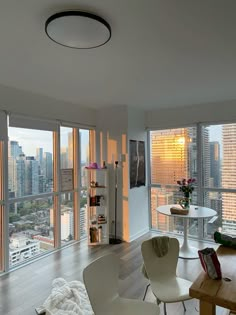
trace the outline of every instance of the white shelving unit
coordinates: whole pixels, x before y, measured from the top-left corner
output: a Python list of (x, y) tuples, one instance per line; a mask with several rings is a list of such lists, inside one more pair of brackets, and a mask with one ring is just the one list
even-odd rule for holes
[(88, 245), (94, 245), (109, 244), (109, 194), (108, 169), (86, 169), (87, 173), (87, 202), (88, 210), (87, 208), (88, 220)]

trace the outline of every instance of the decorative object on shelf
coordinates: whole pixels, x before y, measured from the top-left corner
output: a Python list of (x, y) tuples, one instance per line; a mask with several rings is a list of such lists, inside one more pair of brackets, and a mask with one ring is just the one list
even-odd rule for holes
[(105, 215), (101, 214), (98, 215), (97, 223), (99, 224), (103, 224), (107, 223), (107, 221)]
[(105, 169), (107, 168), (106, 163), (104, 160), (103, 163), (102, 168)]
[(96, 206), (100, 206), (101, 204), (101, 199), (103, 199), (105, 198), (101, 195), (93, 195), (95, 196), (90, 196), (90, 205), (91, 207)]
[(90, 241), (91, 243), (95, 243), (98, 242), (98, 229), (95, 227), (90, 227)]
[(193, 184), (197, 181), (193, 178), (189, 178), (188, 180), (184, 179), (180, 180), (177, 181), (177, 183), (180, 187), (179, 186), (179, 191), (183, 192), (184, 196), (184, 197), (179, 200), (179, 202), (180, 206), (184, 209), (188, 209), (190, 208), (190, 204), (191, 198), (190, 196), (194, 189), (194, 188)]
[(118, 238), (117, 237), (117, 198), (118, 184), (117, 171), (118, 165), (118, 161), (115, 161), (115, 210), (114, 227), (114, 237), (112, 238), (110, 238), (109, 243), (112, 244), (118, 244), (122, 243), (122, 240)]
[(102, 226), (99, 226), (98, 229), (98, 242), (102, 242)]
[(92, 162), (94, 163), (90, 163), (89, 166), (84, 167), (87, 169), (100, 169), (100, 168), (96, 162)]

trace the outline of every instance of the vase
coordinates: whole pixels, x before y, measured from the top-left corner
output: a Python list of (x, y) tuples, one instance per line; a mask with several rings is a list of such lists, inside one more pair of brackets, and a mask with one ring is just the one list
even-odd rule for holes
[(189, 209), (190, 207), (190, 203), (191, 199), (189, 195), (186, 194), (183, 198), (181, 198), (179, 202), (180, 206), (184, 209)]

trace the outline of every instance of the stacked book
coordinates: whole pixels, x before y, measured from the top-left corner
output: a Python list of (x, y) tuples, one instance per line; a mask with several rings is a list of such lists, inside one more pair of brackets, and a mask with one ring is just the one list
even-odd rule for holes
[(105, 215), (99, 214), (98, 216), (97, 223), (99, 224), (103, 224), (107, 223)]

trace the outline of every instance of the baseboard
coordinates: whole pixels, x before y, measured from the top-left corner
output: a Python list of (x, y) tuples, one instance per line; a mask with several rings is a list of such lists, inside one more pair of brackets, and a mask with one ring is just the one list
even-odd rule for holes
[(150, 229), (148, 228), (146, 228), (142, 230), (135, 234), (131, 236), (130, 237), (129, 242), (131, 242), (142, 236), (150, 231)]

